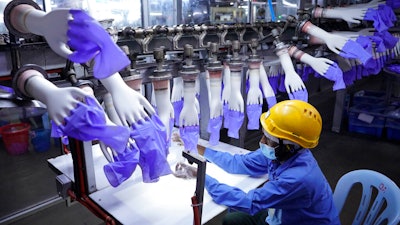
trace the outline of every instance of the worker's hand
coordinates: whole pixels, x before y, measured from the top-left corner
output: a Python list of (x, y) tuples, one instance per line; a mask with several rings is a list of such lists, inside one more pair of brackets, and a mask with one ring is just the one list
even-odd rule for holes
[(203, 156), (205, 151), (205, 147), (201, 145), (197, 145), (198, 154), (202, 155)]
[(193, 166), (191, 166), (183, 162), (178, 162), (175, 167), (174, 176), (178, 177), (179, 178), (183, 178), (187, 179), (196, 178), (197, 176), (197, 168)]

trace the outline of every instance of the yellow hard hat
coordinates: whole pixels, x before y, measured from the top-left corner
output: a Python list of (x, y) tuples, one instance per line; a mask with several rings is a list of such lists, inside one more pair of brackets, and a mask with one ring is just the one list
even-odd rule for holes
[(322, 119), (318, 111), (309, 103), (299, 100), (286, 100), (278, 103), (271, 107), (270, 110), (262, 114), (260, 118), (260, 122), (264, 130), (274, 137), (291, 141), (298, 144), (304, 148), (313, 148), (317, 146), (322, 128)]

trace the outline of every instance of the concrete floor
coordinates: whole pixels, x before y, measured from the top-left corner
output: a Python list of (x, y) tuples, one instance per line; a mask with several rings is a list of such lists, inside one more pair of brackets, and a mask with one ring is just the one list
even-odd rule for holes
[[(56, 195), (55, 174), (47, 167), (46, 159), (58, 155), (60, 151), (56, 149), (43, 153), (37, 153), (32, 151), (25, 155), (13, 157), (7, 156), (2, 145), (0, 152), (0, 174), (2, 182), (0, 184), (0, 223), (18, 225), (55, 225), (71, 225), (99, 225), (105, 223), (96, 217), (88, 210), (80, 204), (74, 204), (67, 208), (64, 200), (55, 199), (52, 204), (45, 207), (39, 207), (41, 211), (33, 210), (31, 214), (5, 223), (4, 216), (14, 212), (31, 206), (46, 199), (52, 199)], [(337, 133), (331, 131), (335, 98), (335, 94), (329, 90), (318, 96), (310, 97), (310, 101), (320, 112), (323, 118), (324, 125), (319, 144), (313, 152), (328, 180), (333, 190), (340, 176), (350, 171), (358, 169), (370, 169), (383, 173), (400, 186), (400, 172), (399, 168), (400, 154), (400, 141), (390, 141), (383, 137), (378, 138), (373, 136), (351, 133), (347, 131), (347, 122), (343, 120), (341, 132)], [(350, 91), (356, 91), (360, 89), (381, 89), (382, 80), (378, 77), (373, 77), (360, 84), (354, 86)], [(350, 219), (357, 203), (351, 200), (341, 215), (342, 224), (351, 224)], [(258, 144), (258, 140), (254, 139), (246, 141), (246, 149), (253, 150)], [(206, 224), (215, 225), (220, 224), (221, 215)]]

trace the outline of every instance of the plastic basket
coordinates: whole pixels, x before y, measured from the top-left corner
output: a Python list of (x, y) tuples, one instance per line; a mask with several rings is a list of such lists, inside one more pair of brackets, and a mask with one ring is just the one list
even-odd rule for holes
[(29, 148), (29, 143), (30, 137), (29, 133), (30, 129), (30, 125), (26, 123), (13, 123), (15, 124), (10, 124), (0, 127), (0, 132), (2, 136), (5, 147), (8, 154), (13, 155), (19, 155), (28, 152)]

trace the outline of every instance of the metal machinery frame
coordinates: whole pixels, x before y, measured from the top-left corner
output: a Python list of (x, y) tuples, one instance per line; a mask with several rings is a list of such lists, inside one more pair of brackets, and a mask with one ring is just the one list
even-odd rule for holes
[[(120, 72), (121, 76), (126, 77), (138, 72), (142, 75), (146, 90), (147, 98), (151, 90), (149, 76), (153, 74), (154, 69), (158, 64), (151, 59), (155, 49), (164, 49), (167, 57), (163, 62), (174, 77), (178, 76), (183, 57), (184, 45), (193, 45), (194, 55), (193, 62), (201, 72), (205, 70), (204, 66), (211, 43), (217, 43), (219, 47), (218, 55), (221, 59), (226, 55), (232, 53), (232, 42), (236, 40), (240, 42), (242, 55), (246, 55), (255, 39), (260, 44), (262, 53), (258, 55), (273, 55), (273, 44), (276, 39), (285, 42), (292, 42), (303, 46), (307, 44), (307, 39), (297, 29), (300, 23), (311, 19), (311, 10), (302, 8), (304, 4), (300, 4), (296, 17), (290, 15), (285, 22), (264, 22), (208, 25), (202, 24), (189, 25), (185, 24), (169, 27), (160, 25), (147, 28), (134, 28), (128, 27), (122, 30), (114, 31), (118, 38), (117, 44), (128, 48), (127, 56), (131, 59), (131, 66), (125, 70)], [(116, 220), (90, 199), (88, 195), (96, 191), (91, 150), (92, 142), (84, 142), (70, 138), (69, 146), (73, 161), (74, 175), (74, 183), (62, 175), (57, 176), (57, 188), (59, 195), (65, 198), (69, 197), (79, 202), (108, 224), (115, 224)], [(43, 38), (34, 35), (23, 43), (11, 33), (5, 49), (10, 51), (12, 66), (11, 76), (25, 61), (29, 62), (29, 58), (21, 59), (21, 51), (32, 51), (31, 55), (40, 54), (52, 54)], [(72, 80), (70, 76), (71, 68), (71, 63), (60, 57), (55, 56), (57, 62), (52, 65), (43, 64), (48, 73), (56, 73), (60, 76), (49, 79), (57, 83), (75, 83), (80, 80), (93, 82), (96, 97), (101, 99), (104, 89), (93, 77), (87, 66), (83, 65), (84, 70), (82, 74), (77, 74)], [(193, 201), (195, 224), (201, 224), (202, 207), (206, 162), (190, 153), (182, 152), (189, 162), (198, 164), (197, 185)], [(244, 148), (244, 139), (246, 135), (246, 127), (244, 123), (240, 131), (240, 138), (236, 140), (231, 140), (231, 144)], [(342, 112), (344, 95), (341, 91), (337, 96), (336, 111)], [(206, 123), (200, 123), (200, 137), (207, 139)], [(334, 118), (333, 130), (338, 132), (340, 128), (341, 118)], [(318, 49), (323, 52), (325, 47), (317, 46), (305, 46), (311, 51)], [(245, 86), (241, 91), (245, 97)], [(206, 103), (200, 107), (209, 108)], [(201, 121), (205, 121), (206, 117), (202, 115)]]

